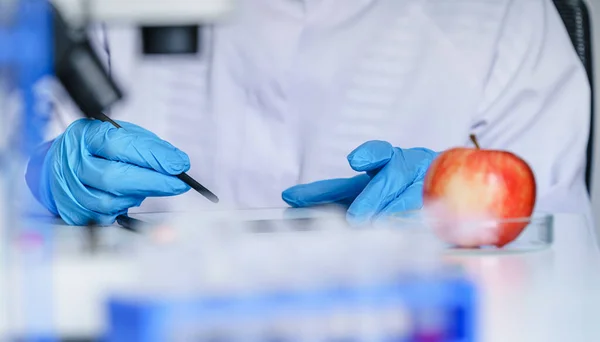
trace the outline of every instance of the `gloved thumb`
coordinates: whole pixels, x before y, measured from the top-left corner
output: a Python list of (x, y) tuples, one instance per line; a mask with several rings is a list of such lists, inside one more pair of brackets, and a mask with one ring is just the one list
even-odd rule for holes
[(372, 140), (362, 144), (349, 154), (347, 158), (352, 169), (358, 172), (362, 172), (365, 171), (372, 175), (386, 165), (392, 158), (394, 151), (393, 146), (388, 142), (376, 140)]
[(322, 180), (314, 183), (297, 185), (286, 190), (282, 193), (282, 199), (289, 205), (293, 207), (306, 207), (318, 205), (334, 203), (349, 206), (364, 189), (374, 175), (391, 160), (394, 152), (392, 144), (382, 141), (369, 141), (361, 145), (348, 155), (347, 159), (352, 169), (359, 172), (367, 172), (351, 178)]
[(364, 174), (349, 178), (345, 178), (324, 180), (306, 184), (297, 185), (287, 189), (282, 194), (282, 198), (286, 203), (292, 207), (299, 208), (335, 203), (340, 205), (347, 206), (351, 204), (354, 200), (363, 190), (370, 180), (370, 177)]

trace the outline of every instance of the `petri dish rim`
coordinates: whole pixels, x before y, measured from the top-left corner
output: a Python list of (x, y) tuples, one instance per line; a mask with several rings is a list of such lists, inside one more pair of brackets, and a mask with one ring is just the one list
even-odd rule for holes
[[(528, 224), (521, 234), (512, 242), (501, 248), (488, 245), (482, 246), (478, 248), (463, 248), (448, 244), (445, 254), (458, 255), (490, 255), (509, 254), (542, 251), (547, 249), (554, 243), (554, 215), (543, 211), (534, 212), (530, 217), (528, 217), (493, 220), (488, 219), (482, 220), (466, 220), (461, 223), (483, 224), (490, 223), (499, 224), (522, 223)], [(429, 215), (423, 210), (409, 210), (390, 215), (390, 224), (397, 224), (406, 225), (409, 231), (421, 231), (422, 225), (429, 226), (442, 220)]]
[[(552, 214), (545, 212), (534, 212), (531, 216), (527, 217), (506, 218), (500, 219), (466, 219), (461, 221), (466, 222), (491, 222), (503, 224), (504, 223), (517, 223), (540, 224), (545, 225), (552, 224), (553, 216)], [(396, 222), (403, 222), (410, 223), (427, 221), (428, 222), (435, 222), (443, 219), (432, 216), (428, 216), (424, 210), (410, 210), (399, 212), (389, 215), (390, 219)]]

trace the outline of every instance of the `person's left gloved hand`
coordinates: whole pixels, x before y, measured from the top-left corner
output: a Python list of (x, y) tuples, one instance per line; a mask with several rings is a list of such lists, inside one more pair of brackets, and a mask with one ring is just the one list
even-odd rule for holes
[(420, 209), (422, 205), (423, 178), (432, 161), (438, 155), (434, 151), (424, 148), (401, 149), (383, 141), (370, 141), (363, 144), (347, 156), (350, 167), (356, 171), (365, 173), (351, 178), (322, 180), (313, 183), (294, 186), (284, 191), (282, 195), (283, 200), (292, 207), (307, 207), (333, 203), (348, 206), (347, 215), (348, 221), (354, 224), (362, 224), (385, 215), (408, 210)]

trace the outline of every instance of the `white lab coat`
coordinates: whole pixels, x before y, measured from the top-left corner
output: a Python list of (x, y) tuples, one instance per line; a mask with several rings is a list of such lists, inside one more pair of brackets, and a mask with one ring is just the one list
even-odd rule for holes
[[(534, 170), (538, 187), (538, 210), (590, 213), (590, 207), (584, 181), (590, 110), (590, 91), (583, 66), (576, 55), (558, 14), (550, 0), (494, 0), (482, 2), (467, 0), (332, 0), (315, 1), (245, 0), (234, 16), (204, 33), (204, 54), (199, 57), (177, 57), (143, 58), (139, 56), (137, 31), (124, 27), (110, 27), (107, 32), (113, 71), (129, 96), (111, 112), (114, 118), (135, 123), (153, 131), (190, 155), (192, 165), (191, 174), (220, 196), (222, 203), (216, 206), (192, 191), (177, 198), (147, 200), (139, 210), (180, 209), (284, 207), (280, 192), (290, 186), (326, 178), (354, 176), (345, 155), (366, 140), (381, 139), (400, 147), (424, 146), (437, 151), (469, 144), (469, 133), (476, 133), (482, 147), (511, 150), (529, 162)], [(60, 104), (52, 135), (58, 134), (79, 115), (59, 94)]]

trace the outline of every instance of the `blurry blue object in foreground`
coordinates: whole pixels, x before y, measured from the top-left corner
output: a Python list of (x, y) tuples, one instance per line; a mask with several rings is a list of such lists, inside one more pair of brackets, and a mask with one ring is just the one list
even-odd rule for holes
[(305, 292), (288, 292), (259, 295), (213, 298), (196, 298), (192, 300), (150, 297), (121, 297), (112, 299), (109, 304), (109, 330), (105, 342), (134, 342), (225, 341), (229, 342), (246, 341), (262, 342), (275, 341), (327, 341), (468, 342), (476, 341), (476, 302), (475, 289), (471, 283), (461, 278), (419, 277), (406, 277), (392, 283), (360, 288), (354, 287), (341, 287)]
[(12, 131), (20, 134), (19, 145), (24, 155), (29, 155), (43, 140), (46, 127), (50, 119), (50, 112), (41, 106), (36, 89), (37, 83), (53, 74), (53, 50), (52, 27), (50, 5), (47, 0), (17, 0), (0, 4), (0, 76), (3, 81), (11, 83), (17, 88), (22, 98), (22, 109), (15, 126), (11, 127)]
[[(10, 307), (7, 318), (10, 322), (1, 322), (10, 327), (20, 327), (20, 332), (8, 331), (6, 336), (0, 336), (0, 340), (40, 341), (55, 341), (53, 322), (52, 289), (52, 237), (49, 225), (43, 222), (27, 223), (27, 210), (34, 204), (28, 193), (23, 177), (24, 165), (31, 152), (42, 142), (50, 116), (50, 107), (38, 91), (38, 87), (44, 79), (53, 76), (53, 43), (51, 14), (49, 0), (15, 0), (11, 1), (0, 1), (0, 117), (2, 124), (0, 140), (0, 189), (4, 214), (0, 221), (0, 248), (3, 252), (0, 262), (0, 277), (10, 277), (9, 281), (3, 281), (6, 285), (0, 298), (11, 303), (0, 303), (1, 308)], [(9, 274), (7, 269), (16, 270)]]

